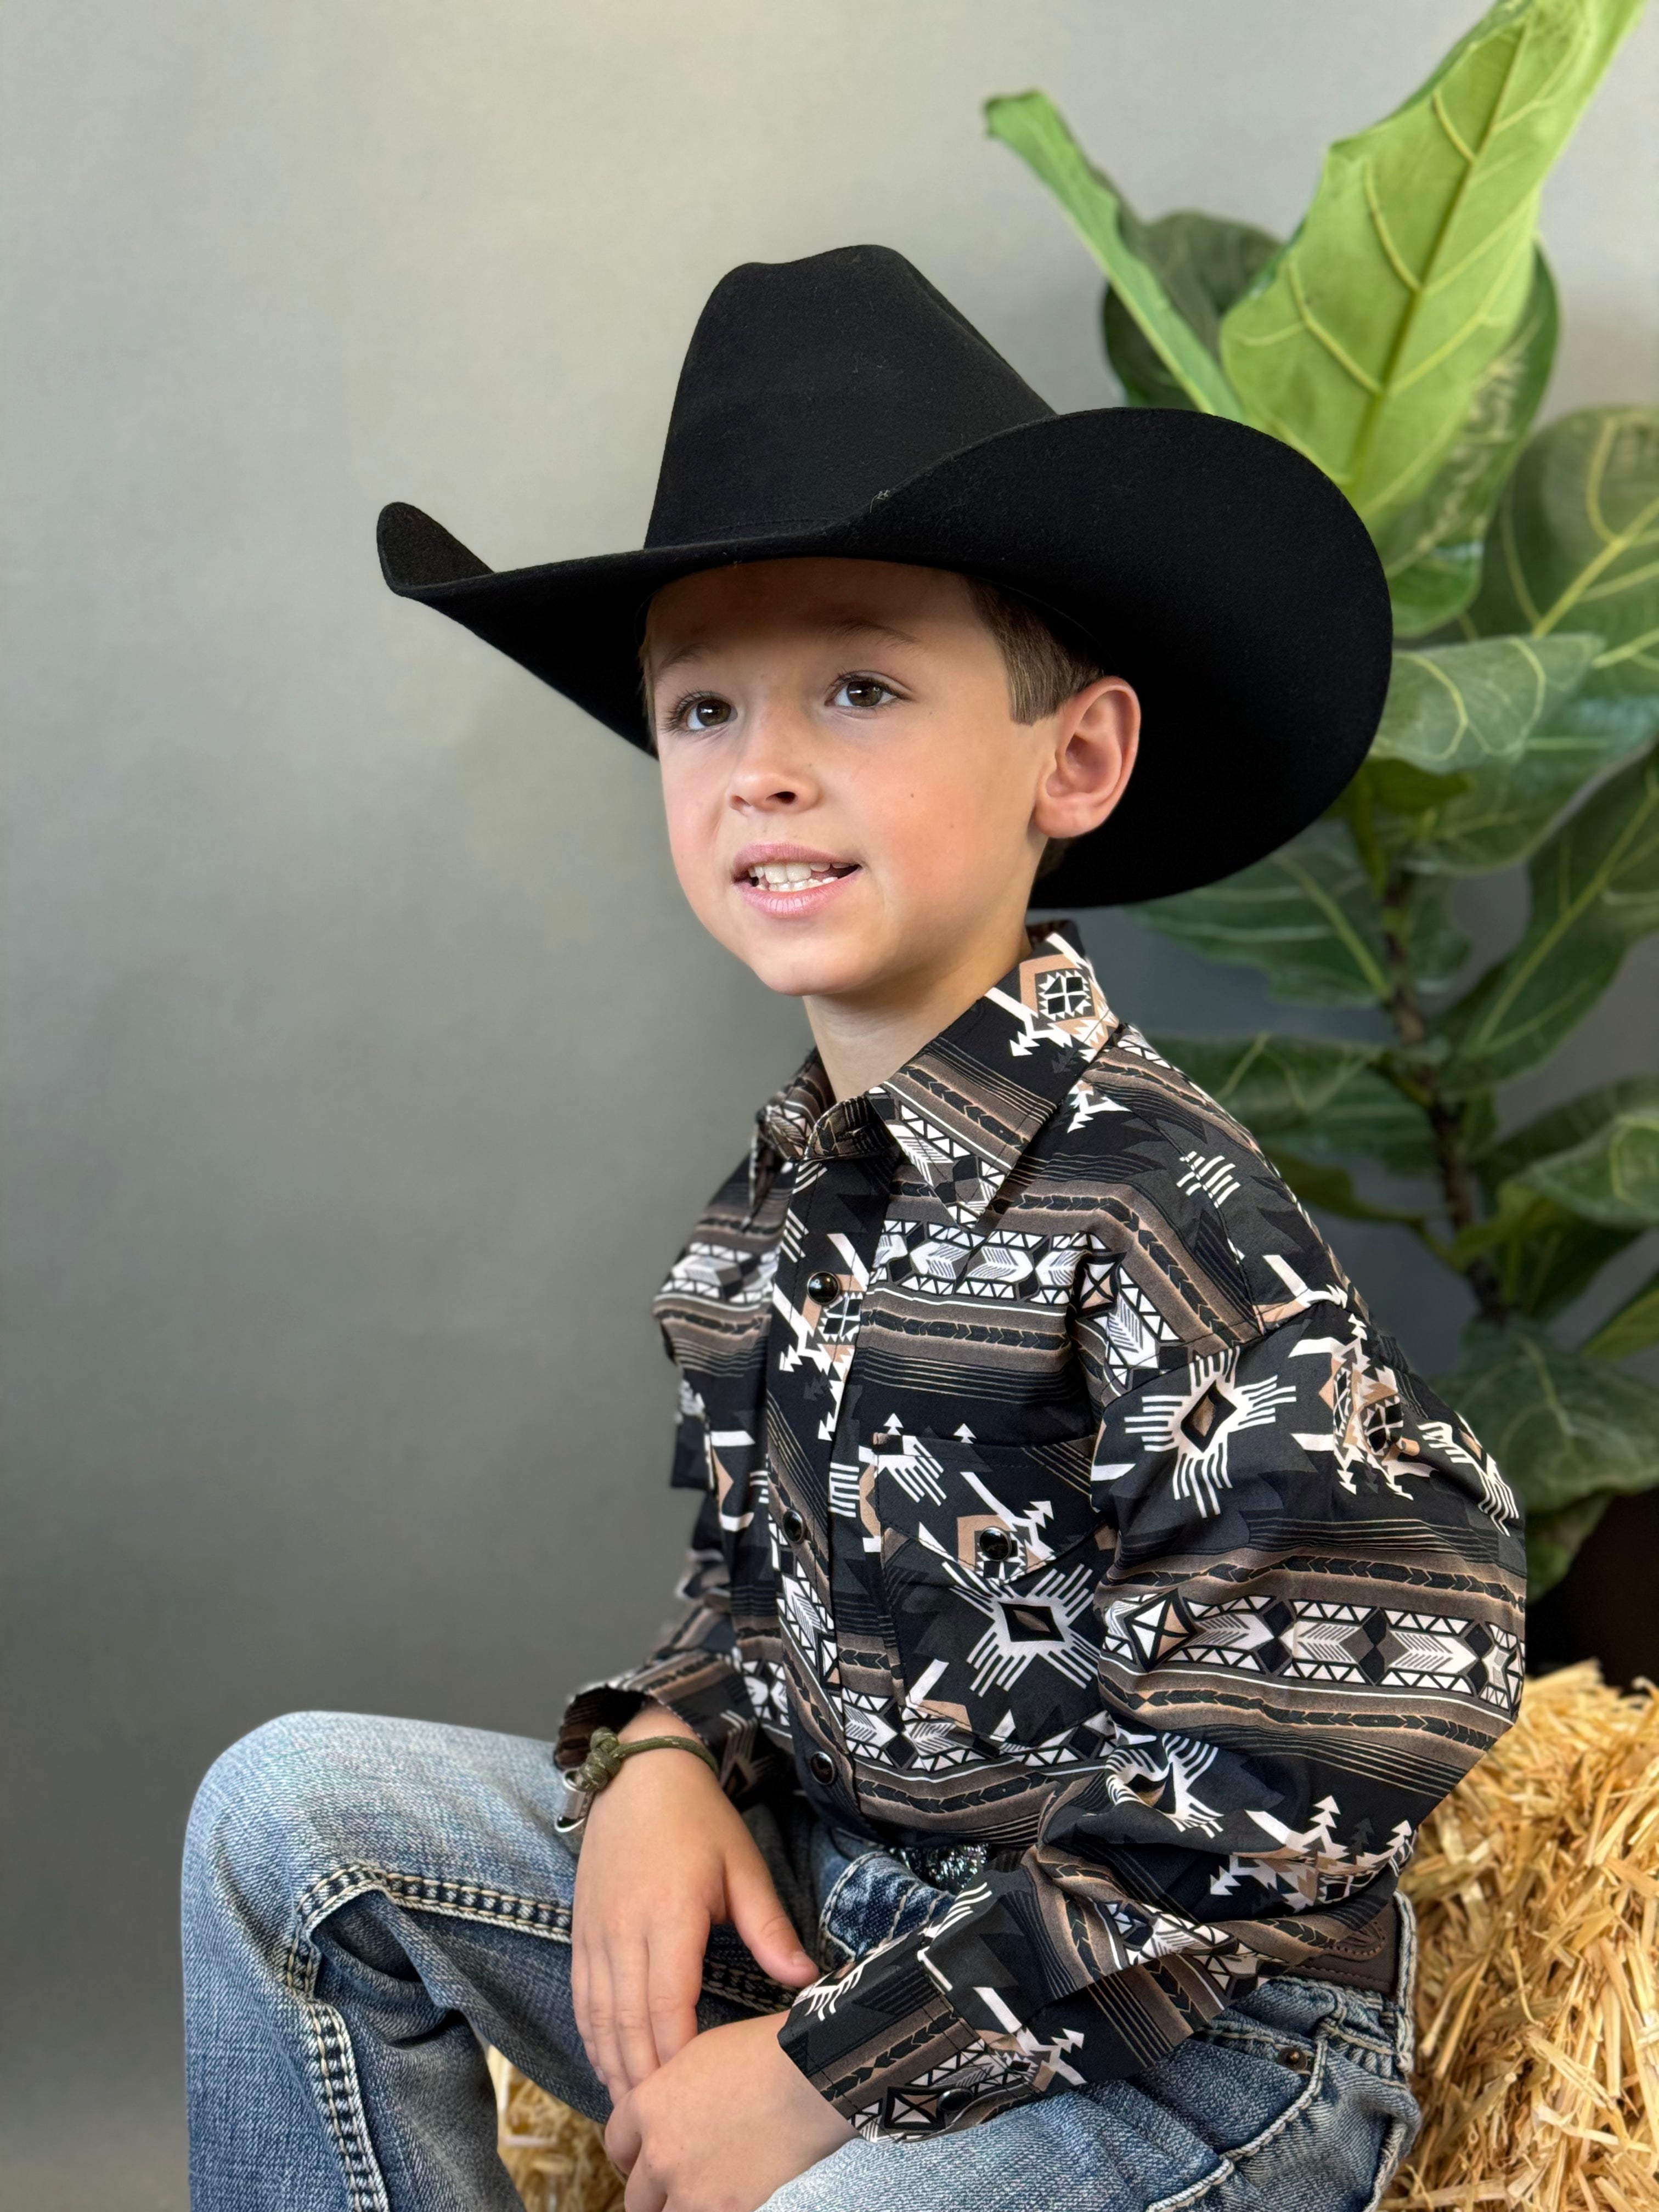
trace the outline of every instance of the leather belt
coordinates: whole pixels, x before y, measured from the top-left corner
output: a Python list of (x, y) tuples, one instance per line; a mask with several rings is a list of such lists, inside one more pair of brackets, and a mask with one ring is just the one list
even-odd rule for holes
[(1336, 1946), (1321, 1951), (1317, 1957), (1302, 1965), (1280, 1970), (1301, 1978), (1327, 1981), (1343, 1986), (1390, 1995), (1396, 1991), (1400, 1960), (1401, 1916), (1395, 1900), (1391, 1897), (1374, 1918)]

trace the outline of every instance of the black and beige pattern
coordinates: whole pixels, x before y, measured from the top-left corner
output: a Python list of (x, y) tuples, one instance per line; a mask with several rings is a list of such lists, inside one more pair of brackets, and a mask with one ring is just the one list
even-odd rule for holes
[(928, 1928), (870, 1954), (799, 1996), (781, 2040), (813, 2081), (866, 2134), (901, 2135), (969, 2124), (1039, 2093), (1146, 2065), (1264, 1973), (1311, 1971), (1387, 1902), (1422, 1819), (1511, 1721), (1520, 1690), (1522, 1553), (1517, 1504), (1481, 1446), (1379, 1330), (1304, 1211), (1245, 1131), (1112, 1015), (1067, 925), (1054, 925), (1016, 969), (888, 1081), (838, 1103), (815, 1054), (760, 1114), (749, 1158), (714, 1198), (655, 1304), (684, 1383), (675, 1483), (703, 1490), (681, 1630), (641, 1668), (572, 1703), (560, 1758), (648, 1693), (678, 1711), (717, 1752), (734, 1792), (799, 1786), (827, 1817), (890, 1843), (952, 1837), (986, 1846), (986, 1863)]

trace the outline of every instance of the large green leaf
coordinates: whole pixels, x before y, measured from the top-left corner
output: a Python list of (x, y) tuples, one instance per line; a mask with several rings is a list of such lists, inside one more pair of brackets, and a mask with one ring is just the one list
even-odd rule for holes
[[(1369, 876), (1346, 829), (1336, 821), (1322, 821), (1270, 857), (1219, 883), (1133, 908), (1138, 918), (1195, 951), (1229, 963), (1253, 965), (1265, 970), (1273, 996), (1313, 1004), (1368, 1004), (1387, 999), (1390, 988), (1381, 910)], [(1443, 880), (1425, 877), (1413, 890), (1407, 937), (1419, 980), (1431, 985), (1450, 979), (1465, 955), (1466, 943), (1445, 907)]]
[(1447, 1079), (1456, 1087), (1484, 1088), (1537, 1064), (1549, 1054), (1611, 982), (1629, 946), (1659, 924), (1659, 751), (1656, 750), (1611, 777), (1537, 849), (1529, 865), (1532, 911), (1520, 944), (1436, 1022), (1437, 1030), (1452, 1047)]
[(1585, 1221), (1634, 1231), (1659, 1225), (1659, 1102), (1617, 1113), (1594, 1134), (1577, 1146), (1533, 1162), (1516, 1180)]
[(1272, 856), (1217, 884), (1134, 908), (1136, 917), (1193, 950), (1228, 963), (1252, 965), (1266, 971), (1273, 996), (1317, 1004), (1369, 1004), (1387, 998), (1389, 987), (1379, 910), (1367, 876), (1345, 830), (1335, 823), (1321, 823)]
[[(1279, 249), (1279, 240), (1252, 226), (1188, 210), (1169, 215), (1143, 227), (1138, 243), (1168, 296), (1212, 356), (1218, 356), (1219, 319)], [(1172, 375), (1114, 286), (1108, 285), (1103, 298), (1103, 335), (1109, 359), (1131, 404), (1189, 408), (1194, 404), (1183, 386)]]
[[(1424, 770), (1406, 760), (1368, 757), (1355, 781), (1368, 799), (1374, 815), (1379, 812), (1398, 818), (1382, 832), (1389, 847), (1404, 832), (1401, 825), (1413, 824), (1444, 807), (1470, 787), (1471, 779), (1468, 774), (1440, 775)], [(1332, 811), (1345, 813), (1352, 823), (1352, 811), (1340, 802)]]
[(1582, 683), (1602, 644), (1598, 636), (1572, 632), (1536, 641), (1516, 635), (1395, 653), (1388, 695), (1370, 757), (1402, 761), (1438, 775), (1512, 762), (1522, 753), (1534, 730), (1550, 726)]
[(1471, 943), (1452, 914), (1450, 904), (1451, 879), (1426, 873), (1411, 880), (1407, 895), (1405, 935), (1413, 972), (1419, 986), (1433, 992), (1454, 982), (1468, 956)]
[(1659, 1392), (1623, 1370), (1559, 1346), (1536, 1324), (1514, 1318), (1501, 1327), (1479, 1321), (1469, 1326), (1458, 1369), (1436, 1384), (1498, 1462), (1532, 1515), (1553, 1516), (1599, 1497), (1642, 1491), (1659, 1482)]
[(1526, 860), (1582, 787), (1649, 738), (1659, 720), (1658, 696), (1650, 700), (1574, 700), (1545, 731), (1534, 731), (1521, 757), (1510, 763), (1466, 773), (1443, 799), (1433, 794), (1409, 826), (1413, 867), (1454, 875), (1487, 873)]
[(1601, 1358), (1623, 1358), (1659, 1342), (1659, 1272), (1651, 1277), (1604, 1322), (1581, 1348), (1586, 1354)]
[(1607, 641), (1583, 686), (1589, 695), (1644, 694), (1659, 690), (1659, 409), (1632, 407), (1589, 409), (1559, 419), (1531, 441), (1504, 488), (1488, 535), (1481, 586), (1463, 621), (1475, 634), (1520, 631), (1541, 638), (1564, 629), (1595, 630)]
[(1659, 1482), (1659, 1392), (1630, 1374), (1559, 1346), (1544, 1329), (1528, 1321), (1513, 1320), (1500, 1326), (1477, 1320), (1467, 1330), (1459, 1367), (1435, 1386), (1470, 1425), (1529, 1509), (1553, 1512), (1596, 1492), (1639, 1491)]
[(1612, 1178), (1627, 1140), (1620, 1134), (1630, 1122), (1659, 1119), (1659, 1078), (1638, 1078), (1602, 1085), (1559, 1105), (1477, 1153), (1475, 1167), (1496, 1206), (1486, 1220), (1459, 1238), (1455, 1255), (1464, 1261), (1478, 1249), (1496, 1267), (1505, 1297), (1524, 1314), (1547, 1319), (1581, 1296), (1603, 1267), (1649, 1224), (1646, 1215), (1612, 1201)]
[(1047, 94), (1035, 91), (989, 100), (985, 110), (988, 131), (1021, 155), (1056, 198), (1096, 255), (1118, 295), (1165, 368), (1182, 387), (1194, 408), (1240, 421), (1245, 416), (1214, 356), (1170, 296), (1155, 268), (1146, 244), (1147, 230), (1103, 173), (1091, 164)]
[(1591, 1222), (1550, 1199), (1516, 1184), (1504, 1187), (1500, 1210), (1485, 1224), (1457, 1238), (1453, 1250), (1460, 1260), (1480, 1249), (1495, 1266), (1504, 1301), (1516, 1311), (1536, 1320), (1550, 1320), (1586, 1291), (1601, 1268), (1626, 1248), (1636, 1232)]
[(1622, 35), (1639, 10), (1640, 0), (1499, 0), (1409, 100), (1382, 122), (1328, 149), (1317, 192), (1298, 230), (1262, 280), (1223, 319), (1220, 359), (1250, 418), (1304, 450), (1342, 486), (1375, 533), (1424, 494), (1461, 431), (1493, 359), (1508, 345), (1524, 313), (1534, 277), (1534, 235), (1538, 192)]
[(1413, 636), (1435, 629), (1467, 607), (1480, 584), (1484, 537), (1502, 484), (1533, 419), (1548, 379), (1559, 330), (1556, 289), (1541, 252), (1534, 254), (1533, 285), (1518, 325), (1477, 384), (1463, 425), (1426, 490), (1380, 526), (1376, 539), (1389, 582), (1397, 635)]
[(1436, 1165), (1432, 1134), (1425, 1115), (1376, 1069), (1383, 1048), (1355, 1042), (1318, 1039), (1263, 1031), (1251, 1036), (1231, 1038), (1158, 1037), (1156, 1047), (1265, 1144), (1288, 1143), (1295, 1152), (1363, 1152), (1401, 1175), (1428, 1175)]
[(1480, 1150), (1474, 1164), (1489, 1193), (1522, 1176), (1535, 1164), (1594, 1140), (1617, 1116), (1659, 1108), (1659, 1077), (1636, 1077), (1601, 1085), (1555, 1106)]

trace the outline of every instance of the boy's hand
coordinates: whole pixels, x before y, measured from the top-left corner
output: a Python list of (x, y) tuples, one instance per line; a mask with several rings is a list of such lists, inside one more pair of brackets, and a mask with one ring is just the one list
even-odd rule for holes
[[(576, 2021), (587, 2057), (617, 2102), (695, 2039), (703, 1956), (712, 1923), (731, 1923), (765, 1972), (787, 1987), (802, 1987), (817, 1975), (780, 1901), (764, 1861), (737, 1811), (702, 1761), (667, 1748), (630, 1758), (592, 1803), (577, 1863), (573, 1923), (572, 1990)], [(618, 1733), (623, 1742), (641, 1735), (694, 1733), (667, 1709), (649, 1704)]]
[(625, 2212), (753, 2212), (787, 2181), (853, 2139), (853, 2130), (786, 2056), (776, 2039), (786, 2014), (780, 2013), (708, 2030), (617, 2105), (605, 2135), (608, 2154), (629, 2176)]

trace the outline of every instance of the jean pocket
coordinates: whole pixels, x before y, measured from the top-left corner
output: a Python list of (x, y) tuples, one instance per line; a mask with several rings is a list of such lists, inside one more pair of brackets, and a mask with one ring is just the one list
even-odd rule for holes
[(1223, 2021), (1199, 2031), (1136, 2081), (1149, 2096), (1213, 2149), (1218, 2160), (1200, 2185), (1148, 2207), (1146, 2212), (1173, 2212), (1195, 2197), (1214, 2191), (1213, 2212), (1233, 2212), (1238, 2190), (1249, 2190), (1240, 2172), (1273, 2143), (1299, 2126), (1304, 2129), (1319, 2107), (1326, 2085), (1327, 2053), (1322, 2037), (1297, 2035), (1266, 2036), (1246, 2027), (1232, 2029)]
[(1220, 2161), (1206, 2179), (1206, 2212), (1297, 2212), (1315, 2204), (1323, 2212), (1371, 2212), (1415, 2131), (1418, 2108), (1391, 2063), (1346, 2047), (1338, 2021), (1322, 2018), (1271, 2027), (1229, 2012), (1197, 2033), (1140, 2081), (1150, 2094), (1215, 2148)]
[(961, 1734), (1010, 1751), (1047, 1744), (1081, 1724), (1093, 1710), (1098, 1638), (1093, 1605), (1113, 1543), (1089, 1492), (1092, 1433), (1037, 1444), (988, 1445), (969, 1439), (878, 1430), (863, 1448), (880, 1535), (884, 1578), (900, 1668), (906, 1730), (921, 1749), (932, 1737)]

